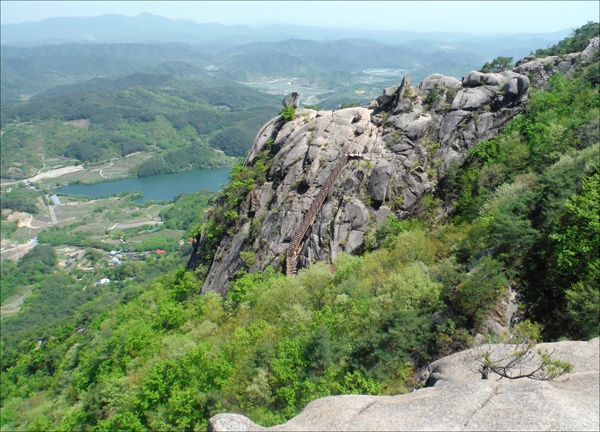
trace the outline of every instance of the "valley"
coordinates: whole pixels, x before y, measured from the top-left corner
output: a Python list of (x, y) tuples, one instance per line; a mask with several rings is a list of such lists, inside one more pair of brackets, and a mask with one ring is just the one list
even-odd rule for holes
[(251, 82), (241, 82), (241, 84), (254, 88), (267, 93), (280, 96), (291, 93), (293, 91), (299, 92), (302, 96), (302, 103), (305, 105), (317, 105), (325, 99), (329, 95), (335, 92), (325, 87), (321, 87), (317, 84), (312, 85), (295, 77), (281, 77), (283, 78), (267, 79), (263, 81)]
[[(183, 230), (169, 230), (161, 229), (162, 221), (159, 215), (160, 211), (172, 205), (168, 201), (147, 206), (141, 206), (133, 201), (135, 195), (131, 194), (126, 196), (92, 200), (74, 196), (60, 196), (60, 205), (44, 206), (40, 212), (34, 215), (27, 213), (3, 210), (3, 230), (13, 224), (12, 233), (2, 236), (2, 261), (9, 259), (16, 261), (32, 248), (36, 246), (41, 238), (59, 248), (61, 244), (60, 235), (67, 245), (73, 243), (83, 247), (82, 252), (86, 250), (85, 244), (101, 249), (135, 247), (132, 243), (151, 242), (160, 237), (159, 247), (172, 249), (182, 237)], [(50, 207), (55, 215), (56, 223), (52, 222)], [(83, 254), (77, 258), (77, 263), (81, 262)], [(155, 247), (150, 245), (148, 251)]]
[[(240, 82), (240, 84), (271, 94), (279, 96), (285, 95), (295, 91), (301, 94), (301, 103), (305, 106), (319, 106), (325, 109), (334, 109), (340, 106), (339, 100), (345, 100), (341, 103), (354, 103), (365, 105), (379, 96), (381, 88), (393, 85), (401, 80), (405, 73), (412, 73), (412, 70), (402, 69), (381, 68), (377, 69), (367, 69), (357, 72), (353, 72), (346, 77), (347, 83), (343, 79), (337, 81), (335, 86), (325, 83), (321, 83), (316, 78), (316, 83), (312, 83), (308, 80), (296, 77), (266, 78), (252, 82)], [(425, 78), (417, 75), (416, 79)]]
[[(2, 45), (1, 190), (1, 430), (205, 430), (218, 413), (235, 412), (264, 427), (285, 423), (317, 399), (337, 395), (392, 396), (431, 391), (429, 378), (421, 379), (435, 361), (479, 343), (517, 340), (530, 348), (541, 341), (588, 340), (598, 336), (599, 225), (599, 123), (598, 23), (587, 23), (556, 44), (557, 34), (475, 38), (461, 34), (432, 34), (430, 39), (401, 39), (399, 32), (373, 32), (374, 39), (356, 38), (360, 31), (335, 40), (316, 28), (280, 28), (265, 40), (248, 27), (196, 26), (193, 21), (173, 21), (150, 16), (107, 16), (98, 22), (114, 23), (124, 40), (89, 43), (76, 31), (56, 33), (57, 40), (38, 44), (26, 25), (2, 31), (15, 45)], [(131, 35), (135, 25), (146, 22), (163, 40)], [(294, 91), (301, 93), (300, 106), (282, 108), (282, 97)], [(571, 365), (548, 355), (546, 364), (568, 370)], [(186, 40), (167, 39), (178, 28), (185, 29)], [(488, 388), (478, 372), (469, 371), (471, 379)], [(513, 55), (533, 52), (521, 62)]]
[[(118, 265), (147, 260), (155, 256), (158, 249), (170, 254), (176, 253), (188, 243), (184, 232), (190, 227), (186, 224), (169, 223), (163, 213), (172, 207), (175, 199), (195, 196), (200, 197), (199, 204), (193, 207), (195, 211), (201, 212), (208, 206), (207, 202), (226, 181), (229, 169), (210, 171), (196, 170), (178, 174), (164, 175), (159, 179), (150, 177), (137, 180), (140, 192), (135, 192), (136, 186), (119, 189), (117, 179), (126, 177), (132, 165), (143, 159), (144, 155), (138, 153), (114, 160), (99, 167), (78, 165), (56, 168), (70, 161), (60, 158), (46, 159), (43, 166), (34, 177), (18, 181), (2, 181), (2, 199), (26, 192), (34, 204), (28, 211), (19, 211), (3, 206), (2, 215), (2, 226), (1, 259), (4, 268), (7, 262), (16, 263), (40, 243), (53, 245), (58, 259), (58, 267), (63, 273), (86, 279), (90, 283), (108, 278)], [(3, 316), (16, 314), (26, 296), (33, 292), (30, 286), (4, 283), (1, 304)], [(92, 199), (80, 193), (75, 195), (55, 194), (56, 187), (69, 184), (76, 187), (95, 186), (102, 197)], [(160, 183), (165, 198), (151, 199), (156, 192), (156, 182)], [(150, 197), (143, 197), (144, 183), (150, 182), (147, 187)], [(96, 256), (95, 264), (91, 262), (89, 256)]]

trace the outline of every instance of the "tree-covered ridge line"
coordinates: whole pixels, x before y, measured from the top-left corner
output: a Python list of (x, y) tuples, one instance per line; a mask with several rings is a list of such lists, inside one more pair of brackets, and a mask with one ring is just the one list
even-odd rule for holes
[[(142, 151), (154, 155), (131, 174), (144, 176), (184, 171), (193, 168), (208, 169), (232, 165), (232, 159), (225, 156), (239, 157), (250, 147), (256, 130), (277, 112), (277, 98), (240, 86), (231, 84), (198, 89), (193, 86), (179, 85), (172, 88), (152, 88), (134, 87), (118, 90), (70, 94), (40, 99), (2, 107), (2, 177), (7, 178), (27, 178), (42, 167), (41, 156), (72, 158), (84, 163), (94, 163)], [(64, 122), (87, 120), (88, 127), (78, 127)]]
[(509, 123), (501, 135), (474, 148), (466, 164), (447, 177), (441, 197), (455, 201), (455, 222), (471, 222), (479, 239), (472, 245), (472, 257), (481, 254), (494, 256), (506, 266), (526, 307), (526, 314), (544, 327), (544, 336), (553, 339), (566, 336), (574, 338), (589, 338), (598, 333), (598, 293), (595, 287), (600, 279), (595, 253), (591, 251), (592, 244), (596, 253), (600, 246), (598, 227), (599, 204), (592, 189), (597, 185), (599, 169), (599, 116), (598, 77), (593, 74), (597, 62), (593, 61), (578, 71), (577, 77), (566, 79), (560, 74), (551, 77), (548, 91), (538, 91), (532, 95), (526, 112)]
[(584, 50), (590, 40), (594, 37), (598, 36), (600, 23), (589, 21), (588, 23), (572, 31), (571, 35), (563, 39), (556, 44), (548, 48), (535, 50), (535, 55), (539, 57), (555, 55), (561, 55), (576, 52), (580, 52)]
[(52, 95), (67, 90), (72, 92), (78, 88), (101, 86), (116, 78), (115, 84), (119, 86), (119, 81), (128, 80), (127, 74), (134, 78), (139, 72), (173, 62), (186, 62), (187, 68), (193, 67), (196, 75), (209, 82), (213, 82), (210, 76), (202, 72), (201, 67), (207, 64), (211, 56), (193, 46), (178, 44), (136, 44), (130, 43), (108, 44), (72, 44), (53, 45), (25, 48), (21, 48), (2, 45), (2, 103), (21, 100), (25, 96), (33, 96), (46, 93)]
[[(215, 202), (201, 234), (209, 238), (197, 273), (171, 268), (153, 280), (139, 281), (78, 304), (79, 296), (72, 299), (74, 313), (60, 318), (57, 326), (19, 332), (17, 317), (2, 323), (2, 425), (8, 429), (202, 430), (214, 413), (239, 411), (264, 426), (280, 423), (297, 414), (311, 399), (334, 394), (399, 394), (417, 386), (413, 373), (430, 361), (468, 346), (497, 302), (509, 289), (519, 294), (521, 322), (510, 330), (516, 337), (532, 339), (589, 338), (598, 336), (598, 297), (600, 233), (599, 166), (600, 138), (598, 132), (600, 104), (596, 56), (567, 77), (557, 74), (551, 78), (548, 89), (532, 92), (526, 112), (508, 123), (500, 135), (473, 148), (465, 164), (452, 168), (435, 196), (426, 196), (411, 219), (400, 221), (393, 216), (366, 237), (367, 251), (360, 256), (341, 255), (330, 265), (321, 262), (300, 271), (297, 277), (286, 277), (273, 269), (249, 274), (253, 258), (248, 252), (243, 258), (249, 268), (240, 272), (227, 295), (199, 294), (206, 262), (210, 262), (223, 235), (234, 226), (243, 197), (265, 178), (274, 150), (268, 146), (251, 167), (237, 166), (231, 173), (231, 182)], [(58, 298), (57, 285), (65, 280), (49, 277), (46, 293), (53, 302)], [(442, 206), (454, 210), (440, 220)], [(4, 333), (8, 322), (15, 332)], [(181, 210), (181, 220), (192, 219)]]

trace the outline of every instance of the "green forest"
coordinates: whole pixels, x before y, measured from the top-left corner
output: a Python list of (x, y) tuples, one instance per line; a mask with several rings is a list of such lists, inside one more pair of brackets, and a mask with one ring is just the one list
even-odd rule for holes
[[(540, 341), (593, 338), (599, 335), (600, 225), (600, 81), (597, 55), (570, 75), (554, 74), (545, 90), (533, 90), (524, 113), (511, 120), (499, 135), (474, 147), (463, 164), (453, 166), (434, 194), (422, 199), (413, 217), (401, 221), (392, 216), (366, 239), (366, 250), (361, 256), (341, 255), (331, 264), (317, 263), (289, 278), (275, 268), (253, 273), (241, 271), (225, 298), (215, 293), (200, 294), (203, 278), (220, 240), (237, 219), (237, 208), (255, 185), (263, 182), (272, 156), (267, 148), (253, 167), (234, 166), (230, 182), (216, 199), (203, 194), (178, 197), (173, 207), (161, 213), (171, 228), (184, 229), (193, 234), (200, 229), (202, 208), (213, 203), (203, 226), (208, 240), (197, 272), (184, 269), (192, 245), (183, 245), (168, 257), (148, 259), (114, 276), (118, 283), (84, 288), (86, 281), (56, 270), (56, 258), (48, 245), (39, 245), (19, 261), (23, 283), (35, 286), (37, 292), (18, 315), (2, 320), (1, 430), (45, 431), (50, 430), (206, 430), (209, 417), (222, 412), (242, 413), (263, 426), (277, 425), (298, 414), (310, 401), (323, 396), (342, 394), (396, 395), (418, 387), (413, 374), (435, 359), (469, 347), (487, 314), (510, 288), (517, 293), (524, 319), (511, 330), (514, 335)], [(600, 33), (598, 23), (589, 23), (549, 51), (558, 55), (579, 50), (584, 41)], [(2, 265), (3, 277), (17, 277), (15, 267)], [(197, 124), (188, 117), (180, 124), (198, 134)], [(454, 210), (439, 221), (440, 208), (450, 203)], [(153, 120), (173, 123), (168, 110)], [(225, 132), (219, 140), (225, 148), (229, 140)]]
[[(136, 76), (127, 82), (129, 87), (121, 89), (115, 88), (36, 97), (26, 102), (3, 104), (1, 123), (3, 134), (1, 142), (2, 157), (0, 174), (3, 178), (20, 179), (30, 177), (43, 167), (43, 158), (66, 158), (77, 164), (94, 164), (140, 152), (147, 152), (152, 157), (133, 169), (130, 175), (142, 177), (160, 174), (180, 172), (191, 169), (210, 169), (233, 165), (233, 159), (244, 155), (251, 145), (260, 126), (277, 114), (278, 98), (226, 81), (207, 88), (194, 82), (172, 79), (168, 86), (151, 86), (146, 80)], [(77, 121), (83, 122), (84, 126), (76, 125)]]

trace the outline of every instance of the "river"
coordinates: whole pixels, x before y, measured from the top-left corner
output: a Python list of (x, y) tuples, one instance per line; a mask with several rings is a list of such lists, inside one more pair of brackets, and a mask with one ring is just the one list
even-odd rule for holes
[(135, 201), (142, 202), (149, 200), (170, 200), (175, 196), (185, 193), (190, 193), (199, 190), (219, 191), (229, 182), (230, 167), (212, 170), (197, 169), (179, 173), (139, 178), (134, 178), (90, 184), (74, 184), (61, 187), (52, 192), (59, 194), (86, 195), (95, 198), (104, 197), (128, 191), (137, 191), (142, 192), (143, 196)]

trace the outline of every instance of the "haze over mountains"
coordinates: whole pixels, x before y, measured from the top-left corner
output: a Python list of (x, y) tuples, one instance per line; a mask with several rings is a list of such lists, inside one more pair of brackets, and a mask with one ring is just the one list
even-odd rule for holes
[[(132, 17), (110, 14), (93, 17), (63, 17), (51, 18), (36, 22), (3, 25), (1, 32), (3, 44), (24, 46), (76, 42), (97, 43), (124, 42), (151, 43), (175, 41), (193, 44), (213, 43), (217, 41), (223, 46), (228, 44), (235, 45), (259, 41), (269, 41), (274, 42), (295, 38), (315, 40), (353, 38), (366, 38), (389, 44), (398, 44), (421, 38), (434, 41), (449, 42), (460, 42), (473, 37), (467, 33), (423, 32), (403, 31), (400, 24), (397, 31), (386, 31), (350, 30), (309, 26), (277, 25), (268, 25), (259, 27), (239, 25), (231, 26), (214, 23), (200, 23), (190, 20), (175, 20), (146, 13)], [(539, 41), (534, 49), (546, 44), (566, 36), (571, 30), (567, 29), (553, 33), (524, 33), (509, 36), (521, 40)], [(485, 41), (488, 37), (478, 36), (479, 41)]]
[[(341, 88), (378, 81), (376, 89), (398, 80), (399, 70), (406, 71), (417, 81), (434, 72), (457, 76), (465, 74), (497, 56), (521, 57), (540, 47), (556, 42), (569, 33), (568, 29), (555, 33), (475, 36), (464, 33), (420, 33), (401, 31), (378, 31), (329, 29), (314, 27), (271, 25), (262, 27), (230, 26), (212, 23), (200, 24), (190, 20), (174, 20), (146, 13), (133, 17), (106, 15), (94, 17), (52, 18), (37, 22), (2, 25), (2, 102), (24, 100), (53, 88), (85, 82), (92, 79), (121, 77), (137, 73), (170, 74), (176, 77), (207, 82), (226, 80), (249, 83), (263, 83), (278, 78), (296, 78), (303, 85), (315, 88), (315, 96), (309, 103), (323, 103), (328, 92), (337, 92), (337, 98), (323, 104), (332, 107), (340, 104), (340, 97), (351, 97), (350, 102), (369, 100), (371, 96), (366, 89), (349, 88), (347, 95), (339, 94)], [(98, 90), (96, 82), (60, 89), (58, 93)], [(287, 89), (274, 90), (268, 86), (258, 88), (276, 94), (286, 93)], [(363, 95), (364, 100), (357, 100), (356, 91)], [(110, 83), (105, 82), (99, 86), (105, 89)]]

